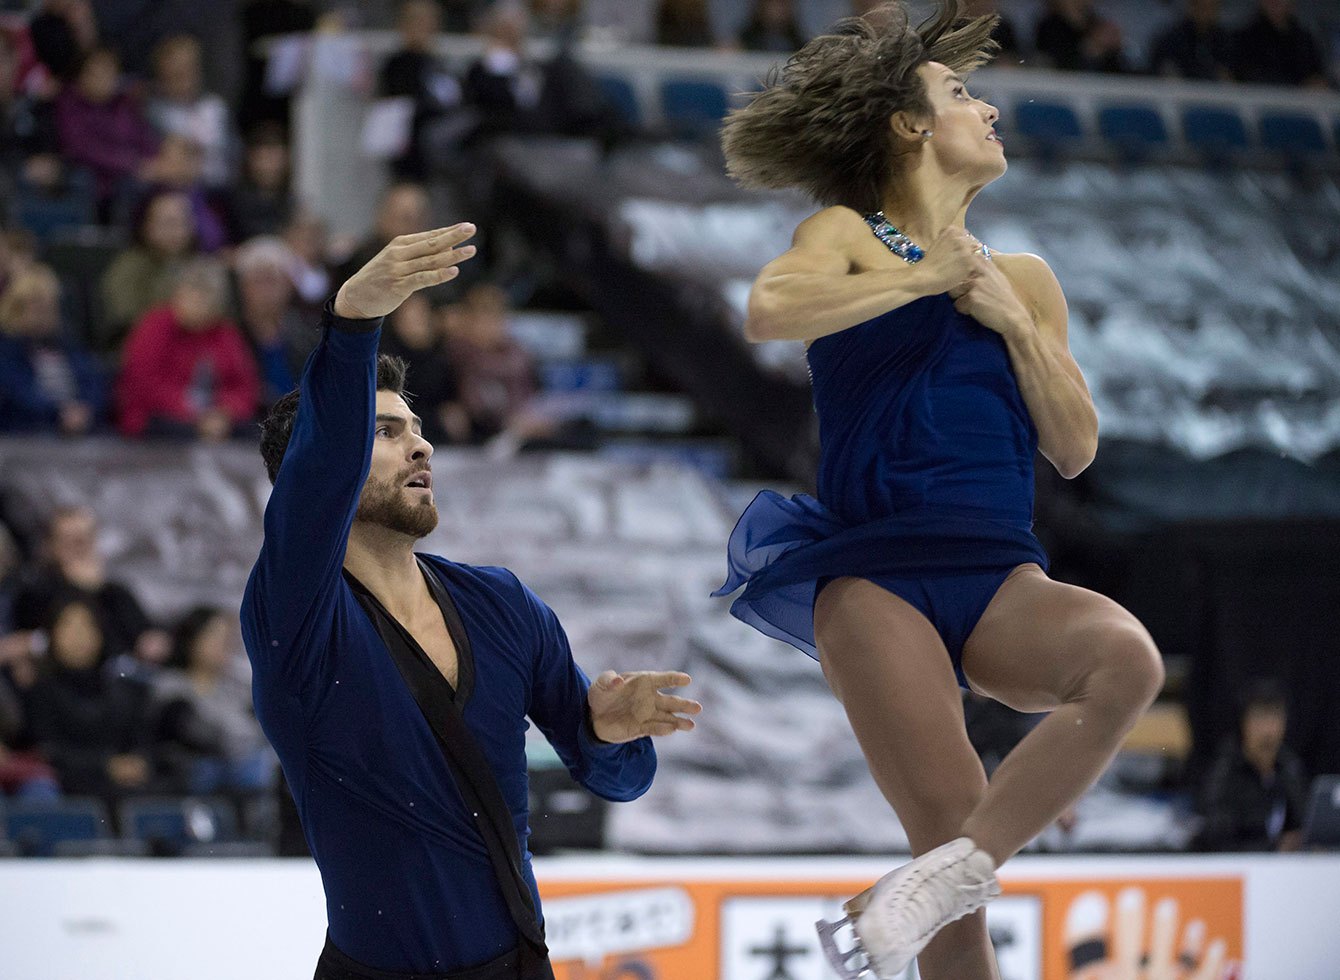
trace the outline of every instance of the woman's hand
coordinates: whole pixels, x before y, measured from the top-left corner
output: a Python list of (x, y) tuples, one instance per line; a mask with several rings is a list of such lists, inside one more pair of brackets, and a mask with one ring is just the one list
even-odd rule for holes
[(924, 295), (931, 296), (965, 290), (981, 275), (976, 241), (964, 229), (951, 227), (945, 229), (925, 250), (925, 255), (915, 266), (916, 273), (922, 278)]
[(973, 275), (963, 283), (948, 290), (957, 310), (1008, 339), (1022, 331), (1035, 329), (1032, 317), (1011, 283), (996, 263), (975, 252), (972, 257), (974, 268)]
[(345, 319), (374, 319), (392, 314), (413, 292), (450, 281), (457, 276), (460, 264), (475, 255), (475, 247), (462, 245), (475, 234), (475, 225), (466, 223), (395, 238), (340, 287), (334, 305), (334, 314)]

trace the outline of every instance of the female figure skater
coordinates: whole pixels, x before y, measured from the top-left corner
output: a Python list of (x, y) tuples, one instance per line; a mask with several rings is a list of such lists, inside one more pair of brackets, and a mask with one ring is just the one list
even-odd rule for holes
[[(1104, 596), (1049, 579), (1045, 552), (1031, 532), (1035, 449), (1070, 479), (1095, 457), (1098, 424), (1086, 384), (1068, 349), (1066, 304), (1056, 278), (1041, 257), (993, 253), (965, 230), (965, 212), (979, 191), (1007, 171), (995, 108), (969, 95), (962, 76), (988, 60), (995, 16), (962, 19), (958, 0), (946, 0), (934, 20), (911, 29), (903, 3), (890, 4), (873, 20), (851, 20), (808, 44), (749, 106), (732, 114), (723, 131), (728, 168), (747, 187), (803, 189), (825, 208), (800, 225), (790, 250), (764, 268), (753, 287), (746, 330), (750, 339), (806, 341), (822, 444), (817, 499), (764, 492), (747, 509), (729, 541), (730, 576), (719, 595), (746, 588), (731, 610), (738, 617), (818, 658), (833, 692), (841, 700), (876, 781), (904, 825), (916, 858), (846, 905), (861, 950), (879, 978), (893, 978), (917, 955), (924, 980), (983, 980), (998, 977), (981, 907), (1000, 892), (994, 872), (1094, 783), (1163, 682), (1162, 660), (1148, 633), (1132, 615)], [(1001, 765), (989, 784), (965, 733), (959, 684), (1025, 712), (1051, 712)], [(819, 925), (838, 972), (855, 977), (858, 950), (838, 953), (830, 924)]]

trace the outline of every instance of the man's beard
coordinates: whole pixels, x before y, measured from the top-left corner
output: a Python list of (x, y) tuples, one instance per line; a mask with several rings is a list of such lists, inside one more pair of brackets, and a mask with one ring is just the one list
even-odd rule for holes
[(369, 476), (361, 493), (354, 520), (376, 526), (417, 539), (425, 537), (435, 529), (438, 523), (438, 514), (431, 496), (422, 500), (407, 500), (403, 484), (412, 476), (409, 472), (396, 478), (396, 482), (378, 481)]

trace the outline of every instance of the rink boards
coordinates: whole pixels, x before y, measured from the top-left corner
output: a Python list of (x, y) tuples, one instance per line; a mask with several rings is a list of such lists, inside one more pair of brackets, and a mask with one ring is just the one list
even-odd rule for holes
[[(75, 861), (0, 860), (0, 976), (10, 980), (207, 980), (283, 980), (310, 975), (325, 930), (321, 885), (314, 865), (301, 861), (92, 860)], [(813, 932), (814, 919), (836, 917), (840, 903), (902, 859), (662, 860), (597, 857), (536, 860), (558, 980), (830, 980)], [(1340, 855), (1314, 856), (1020, 858), (1001, 875), (1005, 894), (990, 908), (989, 921), (1004, 980), (1068, 980), (1070, 949), (1125, 928), (1149, 936), (1155, 916), (1173, 919), (1179, 937), (1191, 919), (1204, 922), (1205, 943), (1224, 942), (1234, 977), (1256, 980), (1340, 980)]]

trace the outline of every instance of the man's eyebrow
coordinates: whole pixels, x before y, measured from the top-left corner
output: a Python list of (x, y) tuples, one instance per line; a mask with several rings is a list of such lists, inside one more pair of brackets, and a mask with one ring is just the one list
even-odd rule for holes
[[(378, 413), (375, 418), (378, 423), (397, 423), (403, 425), (405, 424), (405, 417), (397, 414)], [(422, 429), (422, 419), (416, 415), (411, 415), (410, 418), (415, 426)]]

